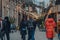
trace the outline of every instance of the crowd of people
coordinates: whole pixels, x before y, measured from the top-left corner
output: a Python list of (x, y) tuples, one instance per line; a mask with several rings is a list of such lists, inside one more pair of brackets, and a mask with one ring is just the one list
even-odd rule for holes
[[(38, 22), (34, 19), (33, 19), (32, 15), (26, 15), (26, 13), (22, 13), (23, 15), (22, 21), (21, 21), (19, 26), (20, 26), (19, 30), (21, 35), (21, 39), (24, 40), (26, 40), (26, 35), (28, 35), (28, 40), (35, 40), (34, 34), (35, 36), (35, 30), (37, 26), (36, 27), (37, 23), (39, 28), (39, 22), (42, 22), (40, 21)], [(46, 31), (46, 36), (48, 40), (53, 40), (54, 36), (54, 34), (55, 30), (54, 30), (56, 26), (56, 23), (51, 15), (48, 15), (47, 19), (46, 17), (44, 22)], [(6, 33), (7, 40), (10, 40), (10, 35), (9, 34), (11, 30), (10, 27), (11, 24), (8, 17), (5, 17), (4, 20), (1, 18), (0, 19), (0, 36), (1, 40), (3, 40), (3, 37)], [(58, 39), (60, 40), (60, 38)], [(31, 12), (32, 12), (32, 11), (31, 10)], [(41, 39), (40, 38), (40, 40), (41, 40)]]
[[(27, 16), (27, 14), (26, 16), (24, 12), (23, 14), (23, 18), (21, 22), (20, 21), (20, 26), (19, 30), (21, 35), (21, 39), (24, 40), (26, 40), (26, 36), (28, 33), (28, 40), (35, 40), (34, 34), (35, 35), (36, 24), (37, 24), (36, 20), (32, 18), (32, 15)], [(49, 40), (53, 40), (54, 36), (55, 30), (54, 30), (56, 26), (56, 24), (53, 18), (49, 15), (47, 19), (46, 19), (44, 23), (45, 23), (46, 35), (47, 39)], [(3, 21), (1, 17), (0, 20), (0, 36), (1, 40), (3, 40), (3, 37), (6, 33), (7, 40), (10, 40), (10, 35), (9, 37), (10, 30), (11, 32), (10, 25), (11, 25), (8, 17), (5, 17)]]
[[(21, 35), (21, 39), (24, 40), (26, 40), (26, 36), (28, 33), (28, 40), (35, 40), (34, 34), (35, 35), (36, 24), (40, 24), (34, 19), (33, 19), (32, 15), (28, 15), (28, 16), (24, 13), (22, 13), (23, 15), (22, 21), (20, 22), (20, 26), (19, 30)], [(56, 24), (53, 18), (49, 15), (47, 19), (46, 19), (44, 23), (45, 23), (46, 35), (47, 39), (49, 40), (53, 40), (55, 30), (54, 30), (56, 26)], [(10, 40), (10, 34), (9, 36), (10, 30), (11, 32), (10, 25), (11, 25), (8, 17), (5, 17), (4, 20), (1, 18), (0, 19), (0, 36), (1, 40), (3, 40), (3, 37), (6, 33), (7, 40)], [(39, 25), (38, 26), (39, 28)], [(59, 37), (59, 39), (60, 39), (60, 38)]]

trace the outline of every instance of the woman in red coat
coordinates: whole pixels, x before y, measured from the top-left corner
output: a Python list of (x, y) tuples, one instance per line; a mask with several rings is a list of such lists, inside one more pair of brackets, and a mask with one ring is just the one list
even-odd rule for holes
[(53, 40), (54, 34), (54, 29), (56, 26), (56, 24), (54, 20), (51, 16), (48, 16), (48, 17), (45, 22), (46, 34), (46, 38), (47, 36), (48, 40)]

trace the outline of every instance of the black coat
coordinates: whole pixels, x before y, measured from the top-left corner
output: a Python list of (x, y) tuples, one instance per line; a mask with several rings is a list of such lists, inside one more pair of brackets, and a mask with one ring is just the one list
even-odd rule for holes
[(27, 32), (27, 20), (23, 21), (25, 20), (22, 20), (20, 26), (20, 32), (22, 35), (26, 35), (27, 34), (26, 30)]
[(30, 19), (27, 21), (27, 25), (28, 31), (30, 29), (34, 29), (35, 31), (36, 27), (36, 21), (32, 20), (34, 19)]
[(4, 19), (3, 24), (3, 30), (7, 33), (11, 32), (10, 31), (10, 22), (9, 21), (5, 21)]

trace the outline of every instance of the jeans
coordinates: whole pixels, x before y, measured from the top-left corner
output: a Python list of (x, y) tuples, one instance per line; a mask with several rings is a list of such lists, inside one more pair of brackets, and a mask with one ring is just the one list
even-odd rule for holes
[(48, 38), (48, 40), (53, 40), (53, 38)]
[(29, 30), (31, 29), (28, 29), (28, 40), (35, 40), (34, 36), (35, 32), (35, 30), (33, 29)]
[(27, 35), (26, 29), (21, 29), (20, 32), (22, 40), (26, 40), (26, 33)]

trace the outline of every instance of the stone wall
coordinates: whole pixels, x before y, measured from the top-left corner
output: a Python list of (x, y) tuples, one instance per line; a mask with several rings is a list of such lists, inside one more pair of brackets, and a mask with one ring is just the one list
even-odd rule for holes
[(0, 17), (2, 17), (2, 0), (0, 0)]

